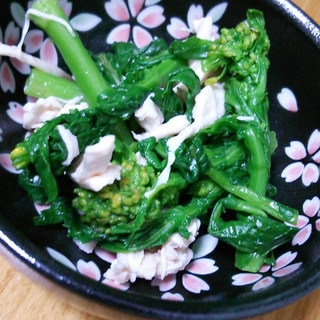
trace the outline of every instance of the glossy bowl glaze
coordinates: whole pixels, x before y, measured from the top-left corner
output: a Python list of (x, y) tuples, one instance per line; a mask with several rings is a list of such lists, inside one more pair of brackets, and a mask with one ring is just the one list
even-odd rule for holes
[[(163, 37), (168, 42), (181, 36), (188, 36), (188, 31), (181, 35), (178, 26), (184, 26), (187, 31), (190, 18), (212, 14), (218, 34), (220, 27), (231, 27), (245, 18), (247, 9), (254, 8), (264, 11), (267, 29), (271, 42), (268, 88), (270, 103), (270, 121), (272, 129), (276, 131), (279, 145), (272, 162), (272, 182), (278, 189), (277, 199), (299, 210), (299, 232), (290, 243), (276, 250), (277, 264), (273, 267), (265, 268), (256, 273), (244, 273), (234, 268), (233, 250), (206, 234), (201, 235), (193, 248), (197, 253), (187, 269), (161, 282), (139, 280), (132, 284), (123, 285), (116, 288), (106, 281), (103, 275), (114, 256), (98, 249), (89, 255), (80, 251), (73, 241), (66, 237), (66, 230), (60, 226), (50, 227), (35, 227), (32, 218), (41, 208), (35, 206), (28, 198), (17, 182), (17, 172), (12, 168), (8, 155), (13, 146), (24, 137), (25, 133), (21, 126), (22, 106), (27, 100), (22, 91), (28, 68), (8, 58), (0, 58), (0, 195), (0, 239), (3, 251), (15, 258), (15, 262), (26, 267), (48, 284), (57, 288), (72, 302), (88, 311), (103, 316), (110, 308), (150, 318), (171, 319), (239, 319), (264, 313), (291, 303), (320, 286), (320, 179), (319, 175), (320, 157), (320, 30), (318, 26), (288, 1), (276, 0), (182, 1), (158, 0), (132, 1), (128, 0), (98, 1), (60, 1), (87, 47), (94, 52), (105, 51), (114, 40), (132, 41), (138, 46), (143, 46), (154, 37)], [(1, 7), (1, 41), (11, 45), (18, 42), (28, 1), (6, 1)], [(43, 33), (33, 26), (24, 48), (28, 52), (56, 63), (59, 59), (54, 48)]]

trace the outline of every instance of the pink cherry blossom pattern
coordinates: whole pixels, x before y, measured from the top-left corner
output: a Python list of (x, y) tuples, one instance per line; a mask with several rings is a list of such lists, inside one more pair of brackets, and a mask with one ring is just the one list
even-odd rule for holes
[(171, 274), (167, 276), (162, 280), (157, 278), (156, 278), (151, 281), (151, 285), (154, 286), (158, 286), (160, 291), (163, 292), (168, 291), (174, 288), (176, 284), (177, 280), (176, 281), (176, 276), (175, 274)]
[[(14, 93), (16, 89), (16, 82), (13, 71), (12, 72), (11, 65), (7, 61), (11, 61), (17, 70), (21, 70), (24, 74), (26, 74), (28, 67), (18, 62), (17, 60), (8, 58), (8, 60), (2, 58), (0, 69), (0, 86), (3, 92), (8, 92)], [(20, 29), (16, 25), (14, 21), (10, 21), (4, 31), (4, 36), (1, 29), (0, 36), (0, 41), (8, 45), (16, 45), (19, 41), (20, 33)], [(17, 6), (17, 12), (15, 12), (18, 21), (19, 11)], [(14, 3), (11, 7), (12, 11), (12, 6), (15, 7)]]
[(23, 120), (24, 111), (23, 106), (19, 103), (14, 101), (10, 101), (8, 104), (9, 108), (7, 111), (7, 115), (14, 121), (17, 123), (22, 124)]
[(103, 284), (108, 286), (119, 290), (124, 291), (128, 290), (130, 287), (130, 283), (127, 283), (121, 284), (112, 280), (105, 278), (100, 282)]
[(184, 301), (184, 297), (181, 294), (177, 293), (173, 293), (168, 292), (164, 293), (161, 297), (161, 299), (165, 300), (174, 301)]
[(57, 51), (54, 45), (49, 38), (48, 38), (43, 41), (43, 42), (40, 49), (40, 58), (45, 61), (50, 63), (53, 65), (57, 66), (58, 62), (58, 58)]
[(25, 52), (32, 54), (40, 50), (42, 43), (44, 39), (44, 34), (42, 30), (34, 29), (35, 30), (30, 30), (26, 35), (24, 42), (25, 48), (24, 47)]
[[(165, 18), (163, 14), (164, 10), (162, 6), (154, 4), (155, 3), (142, 0), (128, 0), (127, 3), (123, 0), (110, 0), (105, 3), (105, 9), (107, 14), (114, 20), (121, 23), (113, 28), (108, 35), (106, 41), (109, 45), (116, 41), (122, 41), (126, 42), (130, 40), (130, 35), (132, 31), (132, 39), (136, 46), (140, 48), (149, 44), (154, 38), (148, 30), (158, 27), (165, 22)], [(131, 26), (130, 19), (134, 19), (133, 27)]]
[(13, 19), (16, 24), (21, 28), (23, 27), (25, 19), (25, 10), (23, 6), (17, 2), (12, 2), (10, 6), (10, 12)]
[(319, 197), (315, 196), (311, 199), (306, 199), (303, 204), (303, 211), (306, 216), (310, 217), (310, 218), (315, 216), (320, 213), (320, 201)]
[(72, 6), (73, 6), (71, 1), (65, 0), (60, 0), (60, 4), (63, 10), (67, 17), (69, 17), (72, 11)]
[(39, 215), (43, 210), (46, 210), (50, 208), (50, 205), (46, 204), (34, 203), (34, 206)]
[(46, 248), (48, 253), (51, 257), (52, 258), (56, 261), (68, 268), (74, 271), (78, 270), (77, 269), (75, 265), (64, 255), (58, 251), (50, 247), (48, 247)]
[(288, 251), (277, 258), (274, 266), (272, 267), (266, 265), (262, 267), (258, 273), (253, 273), (243, 272), (236, 274), (232, 276), (232, 285), (237, 286), (244, 286), (253, 284), (252, 291), (257, 291), (269, 287), (275, 283), (275, 279), (286, 276), (290, 274), (299, 269), (303, 262), (299, 262), (291, 264), (297, 257), (297, 252)]
[[(301, 230), (297, 233), (292, 240), (292, 245), (300, 245), (300, 246), (304, 244), (308, 241), (311, 236), (312, 232), (312, 225), (314, 221), (310, 220), (316, 216), (320, 216), (320, 200), (318, 196), (314, 196), (313, 198), (305, 200), (302, 206), (302, 208), (304, 215), (299, 215), (298, 222), (296, 226)], [(315, 229), (319, 232), (319, 223), (317, 218), (315, 224)]]
[(150, 33), (143, 28), (139, 26), (134, 26), (132, 30), (132, 34), (134, 43), (139, 43), (139, 46), (143, 47), (148, 45), (153, 39)]
[(14, 93), (16, 88), (16, 84), (14, 76), (12, 71), (9, 65), (5, 60), (1, 65), (0, 68), (0, 82), (1, 88), (4, 92), (8, 92), (9, 91), (13, 93)]
[(219, 36), (218, 31), (219, 29), (214, 23), (218, 21), (222, 17), (225, 12), (227, 8), (227, 2), (223, 2), (210, 9), (208, 13), (205, 15), (202, 5), (192, 4), (189, 8), (187, 14), (187, 24), (181, 18), (173, 17), (170, 19), (170, 23), (167, 27), (167, 31), (173, 38), (178, 39), (183, 39), (189, 36), (193, 33), (195, 33), (194, 21), (198, 20), (205, 17), (211, 17), (212, 23), (213, 23), (211, 32), (212, 36), (212, 39), (216, 39)]
[(282, 107), (288, 111), (293, 112), (297, 112), (298, 110), (298, 106), (296, 98), (294, 94), (291, 89), (287, 88), (282, 88), (282, 90), (277, 95), (277, 99), (281, 107)]
[(316, 230), (320, 232), (320, 218), (316, 220), (315, 223)]
[(185, 288), (189, 291), (193, 293), (197, 293), (198, 294), (202, 292), (203, 291), (209, 291), (210, 289), (210, 287), (207, 282), (196, 276), (187, 273), (182, 275), (182, 283), (184, 287)]
[(31, 70), (31, 67), (27, 64), (24, 63), (19, 60), (14, 58), (10, 58), (11, 63), (15, 69), (21, 73), (22, 74), (26, 75), (30, 74)]
[(115, 258), (116, 260), (116, 254), (112, 252), (106, 250), (102, 248), (97, 246), (96, 248), (95, 246), (94, 252), (99, 258), (111, 264), (112, 263)]
[(4, 41), (7, 45), (15, 45), (19, 42), (20, 30), (18, 27), (16, 27), (14, 22), (12, 21), (11, 21), (6, 28), (5, 32)]
[(301, 177), (303, 185), (308, 187), (313, 183), (317, 183), (319, 179), (320, 175), (319, 167), (320, 163), (320, 133), (319, 129), (315, 129), (311, 134), (308, 140), (306, 149), (305, 145), (300, 141), (291, 141), (289, 146), (285, 147), (285, 152), (287, 156), (291, 159), (295, 161), (284, 168), (280, 176), (285, 179), (285, 181), (289, 183), (297, 180)]
[(87, 262), (81, 259), (79, 259), (77, 263), (77, 269), (79, 273), (93, 280), (98, 281), (100, 280), (101, 276), (101, 272), (99, 268), (95, 262), (91, 261), (89, 261)]
[(17, 170), (13, 167), (12, 162), (10, 158), (10, 154), (8, 153), (0, 153), (0, 166), (3, 168), (7, 171), (13, 174), (20, 174), (21, 172), (21, 170)]
[(73, 17), (70, 21), (70, 23), (75, 30), (82, 32), (88, 31), (96, 27), (102, 20), (103, 19), (98, 16), (93, 14), (87, 13), (83, 13)]

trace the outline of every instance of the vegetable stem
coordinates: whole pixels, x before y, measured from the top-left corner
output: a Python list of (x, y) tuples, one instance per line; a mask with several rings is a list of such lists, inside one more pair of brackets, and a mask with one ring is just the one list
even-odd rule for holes
[[(42, 13), (63, 19), (67, 23), (71, 26), (68, 21), (68, 20), (60, 6), (58, 0), (37, 0), (32, 6), (33, 11), (30, 12), (30, 19), (45, 31), (48, 35), (53, 43), (56, 45), (64, 60), (74, 77), (86, 100), (91, 107), (95, 107), (97, 104), (97, 96), (104, 90), (110, 86), (108, 84), (100, 73), (97, 67), (84, 46), (79, 36), (75, 31), (71, 34), (66, 26), (55, 20), (42, 17), (41, 14)], [(38, 11), (39, 15), (35, 13)]]
[(288, 207), (274, 200), (268, 198), (264, 196), (258, 194), (252, 190), (244, 186), (238, 185), (233, 185), (228, 178), (223, 173), (211, 168), (209, 169), (207, 174), (213, 181), (219, 185), (228, 192), (233, 195), (242, 199), (250, 202), (251, 204), (261, 208), (264, 211), (270, 215), (282, 221), (294, 224), (297, 222), (298, 215), (298, 211), (294, 209)]
[(73, 81), (58, 77), (40, 70), (38, 69), (32, 69), (31, 73), (27, 79), (24, 89), (24, 94), (38, 98), (46, 98), (52, 96), (54, 96), (64, 100), (69, 100), (76, 97), (80, 97), (83, 95), (77, 84)]

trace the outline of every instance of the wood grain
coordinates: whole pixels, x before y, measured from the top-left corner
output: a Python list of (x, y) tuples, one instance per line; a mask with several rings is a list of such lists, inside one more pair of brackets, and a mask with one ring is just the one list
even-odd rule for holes
[[(31, 281), (23, 272), (17, 270), (9, 263), (7, 258), (0, 256), (0, 320), (40, 320), (44, 319), (49, 320), (61, 319), (68, 320), (96, 320), (101, 319), (89, 313), (94, 313), (89, 306), (83, 305), (83, 309), (87, 310), (87, 312), (82, 311), (72, 306), (61, 297), (57, 293), (53, 288), (45, 288), (35, 283), (36, 280)], [(299, 301), (281, 309), (262, 316), (256, 317), (250, 320), (320, 320), (320, 288)], [(315, 20), (320, 25), (320, 4), (319, 0), (294, 0), (293, 2), (301, 8)], [(105, 319), (119, 320), (124, 319), (138, 320), (141, 318), (133, 317), (113, 311), (111, 311), (105, 314)]]

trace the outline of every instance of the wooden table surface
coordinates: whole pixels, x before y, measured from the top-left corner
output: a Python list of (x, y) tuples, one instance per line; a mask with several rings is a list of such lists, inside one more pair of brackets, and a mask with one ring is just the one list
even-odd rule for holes
[[(98, 320), (99, 318), (78, 309), (72, 306), (60, 297), (58, 297), (56, 293), (42, 287), (32, 281), (22, 272), (16, 270), (6, 258), (0, 255), (0, 320), (51, 320), (55, 319), (74, 320)], [(320, 320), (320, 289), (319, 289), (293, 304), (276, 311), (257, 317), (250, 320)], [(294, 0), (293, 2), (301, 8), (315, 20), (320, 25), (320, 0)], [(127, 315), (108, 313), (105, 318), (110, 319), (127, 319)], [(141, 319), (135, 317), (136, 320)]]

